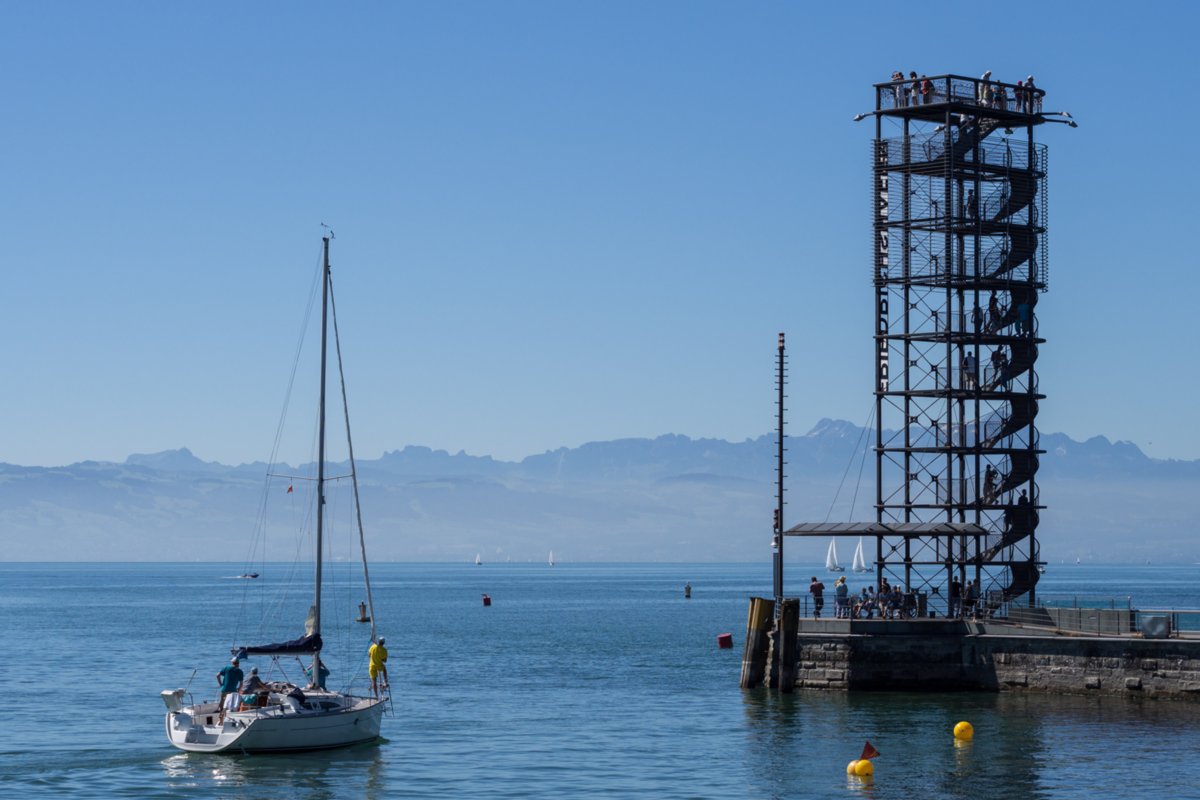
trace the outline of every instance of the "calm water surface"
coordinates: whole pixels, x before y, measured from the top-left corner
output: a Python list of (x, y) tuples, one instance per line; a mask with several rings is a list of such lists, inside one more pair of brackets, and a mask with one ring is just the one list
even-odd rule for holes
[[(1200, 704), (1096, 697), (802, 693), (786, 696), (737, 689), (748, 595), (771, 592), (767, 565), (380, 565), (373, 568), (377, 613), (389, 644), (394, 700), (382, 743), (323, 754), (245, 757), (184, 754), (166, 744), (160, 690), (189, 684), (196, 696), (211, 696), (230, 645), (254, 640), (261, 612), (284, 617), (294, 610), (274, 602), (289, 570), (269, 567), (258, 581), (237, 581), (230, 565), (0, 565), (0, 689), (7, 701), (0, 728), (0, 796), (326, 798), (398, 797), (911, 798), (1126, 798), (1150, 790), (1159, 798), (1200, 797)], [(1200, 567), (1071, 567), (1051, 567), (1039, 588), (1048, 596), (1132, 597), (1136, 606), (1200, 608)], [(368, 629), (361, 625), (327, 637), (334, 684), (363, 687)], [(352, 619), (361, 598), (346, 570), (335, 568), (326, 619)], [(844, 771), (868, 738), (881, 752), (872, 783), (849, 780)], [(974, 723), (976, 741), (957, 748), (949, 732), (960, 718)], [(734, 632), (735, 649), (718, 650), (715, 636)], [(267, 631), (268, 638), (299, 633), (296, 623)], [(681, 595), (685, 581), (694, 586), (691, 601)], [(280, 665), (295, 680), (296, 662)]]

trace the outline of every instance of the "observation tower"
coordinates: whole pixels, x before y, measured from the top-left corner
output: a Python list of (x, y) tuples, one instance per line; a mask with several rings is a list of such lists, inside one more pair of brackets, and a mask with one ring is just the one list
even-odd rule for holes
[(1004, 613), (1012, 603), (1034, 604), (1040, 563), (1036, 531), (1042, 506), (1037, 477), (1041, 451), (1036, 421), (1041, 394), (1036, 366), (1042, 339), (1037, 320), (1038, 297), (1048, 289), (1047, 230), (1047, 149), (1035, 141), (1035, 131), (1046, 121), (1076, 125), (1067, 113), (1043, 113), (1043, 89), (980, 78), (943, 75), (876, 84), (874, 112), (875, 132), (871, 150), (874, 318), (875, 521), (871, 523), (801, 524), (787, 530), (787, 535), (873, 538), (875, 582), (901, 586), (912, 599), (912, 616)]

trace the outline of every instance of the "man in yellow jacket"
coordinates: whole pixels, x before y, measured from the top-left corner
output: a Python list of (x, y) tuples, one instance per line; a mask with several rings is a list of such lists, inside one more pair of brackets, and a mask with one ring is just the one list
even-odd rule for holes
[(388, 658), (388, 652), (385, 646), (385, 638), (380, 638), (377, 643), (371, 645), (368, 652), (369, 662), (369, 672), (372, 690), (375, 697), (379, 698), (379, 684), (378, 679), (381, 674), (383, 688), (388, 688), (388, 679), (386, 663)]

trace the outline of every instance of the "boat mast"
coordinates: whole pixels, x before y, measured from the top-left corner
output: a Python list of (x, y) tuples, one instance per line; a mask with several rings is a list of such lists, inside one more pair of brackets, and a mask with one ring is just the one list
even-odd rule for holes
[[(326, 372), (327, 350), (328, 302), (330, 275), (329, 252), (329, 237), (323, 237), (322, 307), (318, 451), (316, 548), (314, 590), (314, 633), (319, 637), (321, 629), (321, 601), (322, 573), (324, 490), (326, 406)], [(312, 684), (320, 685), (320, 649), (314, 653), (312, 668)]]

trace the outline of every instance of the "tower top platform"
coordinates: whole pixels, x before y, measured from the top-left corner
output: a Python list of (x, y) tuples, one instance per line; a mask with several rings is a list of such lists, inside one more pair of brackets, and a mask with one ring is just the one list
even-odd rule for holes
[(914, 119), (936, 123), (945, 122), (947, 113), (994, 118), (1021, 128), (1046, 122), (1041, 112), (1045, 90), (1035, 86), (1031, 90), (1024, 80), (1017, 84), (950, 74), (934, 76), (924, 76), (875, 84), (875, 114), (890, 117)]

